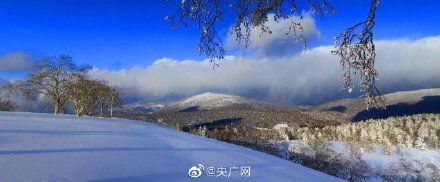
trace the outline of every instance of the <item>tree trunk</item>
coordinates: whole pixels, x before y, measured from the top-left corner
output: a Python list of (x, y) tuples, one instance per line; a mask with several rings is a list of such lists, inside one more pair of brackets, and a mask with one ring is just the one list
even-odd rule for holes
[(53, 92), (54, 104), (54, 113), (55, 115), (59, 115), (60, 113), (61, 101), (60, 97), (59, 84), (58, 76), (57, 74), (54, 78), (54, 88), (52, 88)]
[(60, 113), (60, 102), (59, 98), (56, 98), (54, 101), (54, 113), (55, 115), (59, 115)]
[(100, 103), (100, 117), (103, 117), (103, 110), (104, 104), (102, 103)]
[(110, 117), (113, 117), (113, 106), (111, 104), (110, 109)]

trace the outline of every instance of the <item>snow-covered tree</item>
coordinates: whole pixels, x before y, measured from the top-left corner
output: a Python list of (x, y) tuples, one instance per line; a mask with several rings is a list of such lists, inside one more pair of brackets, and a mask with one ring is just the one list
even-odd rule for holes
[(428, 129), (425, 124), (422, 123), (418, 131), (417, 136), (417, 140), (415, 142), (415, 146), (421, 149), (425, 149), (427, 148), (426, 139), (427, 137), (428, 139), (429, 133)]
[(340, 141), (354, 141), (363, 144), (377, 144), (386, 146), (393, 145), (400, 147), (412, 147), (414, 146), (420, 148), (439, 148), (440, 122), (440, 114), (420, 114), (422, 115), (417, 115), (402, 117), (393, 117), (385, 119), (375, 120), (370, 120), (363, 122), (344, 124), (336, 126), (328, 126), (321, 128), (315, 128), (311, 129), (307, 128), (296, 128), (294, 132), (289, 132), (294, 138), (298, 138), (309, 142), (313, 139), (317, 138), (321, 138), (327, 141), (335, 140)]

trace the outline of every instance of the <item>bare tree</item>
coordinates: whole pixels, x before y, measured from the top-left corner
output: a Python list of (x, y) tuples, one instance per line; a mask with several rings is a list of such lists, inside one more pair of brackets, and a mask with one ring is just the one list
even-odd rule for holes
[(105, 81), (97, 80), (93, 83), (96, 84), (97, 89), (95, 95), (96, 93), (97, 104), (99, 105), (99, 109), (100, 117), (103, 117), (104, 112), (104, 108), (107, 101), (110, 100), (111, 89), (107, 82)]
[(104, 116), (104, 110), (107, 106), (110, 110), (110, 116), (113, 117), (113, 110), (118, 107), (122, 107), (122, 101), (120, 97), (121, 95), (118, 88), (109, 86), (107, 82), (102, 80), (94, 79), (89, 78), (89, 76), (80, 74), (81, 75), (75, 75), (74, 81), (67, 86), (67, 96), (68, 100), (72, 107), (76, 115), (80, 116), (83, 115), (90, 115), (94, 113), (94, 111), (98, 110), (100, 118)]
[(32, 73), (31, 73), (26, 76), (26, 80), (18, 81), (15, 83), (11, 84), (11, 89), (21, 91), (25, 93), (34, 94), (43, 94), (47, 97), (51, 99), (53, 102), (54, 113), (59, 115), (61, 107), (62, 109), (66, 103), (66, 88), (73, 80), (72, 74), (85, 74), (90, 68), (90, 66), (79, 66), (75, 64), (70, 56), (66, 55), (58, 55), (60, 56), (49, 58), (45, 58), (37, 62)]
[(92, 80), (90, 79), (86, 76), (77, 76), (74, 81), (67, 86), (67, 94), (66, 94), (69, 101), (72, 105), (74, 111), (77, 116), (87, 115), (91, 114), (91, 113), (98, 102), (97, 96), (96, 92), (97, 93), (99, 89), (99, 84), (97, 80)]
[[(260, 28), (263, 33), (272, 33), (269, 27), (264, 24), (268, 21), (269, 14), (273, 14), (274, 21), (285, 20), (289, 20), (291, 24), (287, 31), (295, 40), (305, 40), (302, 34), (303, 30), (301, 23), (294, 19), (293, 16), (299, 16), (302, 18), (301, 10), (312, 10), (320, 19), (327, 14), (336, 12), (334, 8), (329, 4), (327, 0), (308, 0), (304, 1), (288, 0), (181, 0), (177, 11), (171, 16), (167, 16), (165, 20), (170, 21), (172, 28), (182, 25), (186, 27), (190, 24), (195, 24), (200, 31), (200, 38), (198, 47), (198, 51), (205, 54), (212, 59), (214, 66), (218, 66), (215, 60), (220, 60), (224, 58), (225, 51), (222, 39), (219, 35), (217, 26), (221, 21), (224, 13), (232, 14), (235, 18), (229, 33), (233, 35), (239, 44), (243, 42), (247, 48), (250, 43), (250, 33), (252, 28)], [(345, 87), (350, 93), (354, 86), (352, 79), (353, 75), (358, 75), (361, 79), (360, 87), (363, 94), (362, 98), (367, 102), (367, 106), (376, 106), (384, 101), (375, 82), (378, 78), (378, 74), (374, 67), (375, 59), (375, 53), (372, 29), (374, 25), (376, 10), (379, 0), (371, 0), (370, 11), (366, 21), (356, 24), (352, 27), (347, 29), (336, 38), (335, 45), (336, 49), (333, 53), (341, 56), (341, 63), (344, 70), (342, 77), (345, 81)]]
[(122, 107), (123, 103), (122, 102), (121, 95), (122, 95), (118, 87), (114, 86), (110, 86), (106, 81), (102, 81), (98, 80), (96, 83), (99, 88), (96, 93), (97, 99), (99, 106), (100, 117), (104, 117), (104, 110), (107, 106), (108, 108), (110, 113), (110, 117), (113, 117), (114, 109)]
[(118, 87), (114, 86), (113, 85), (110, 89), (108, 100), (108, 104), (110, 112), (110, 117), (113, 117), (114, 110), (117, 108), (121, 108), (123, 104), (121, 97), (121, 93)]

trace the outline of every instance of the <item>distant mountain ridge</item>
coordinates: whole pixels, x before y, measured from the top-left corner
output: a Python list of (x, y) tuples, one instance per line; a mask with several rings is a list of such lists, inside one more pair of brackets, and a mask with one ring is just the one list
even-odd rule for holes
[(335, 111), (347, 114), (351, 116), (353, 121), (358, 121), (372, 118), (373, 119), (386, 118), (392, 116), (400, 116), (417, 114), (428, 113), (440, 113), (440, 88), (434, 88), (430, 89), (425, 89), (409, 91), (404, 91), (387, 94), (383, 96), (387, 99), (387, 104), (386, 102), (387, 109), (383, 110), (379, 109), (374, 109), (366, 110), (366, 106), (364, 102), (360, 99), (345, 99), (333, 101), (318, 105), (312, 107), (312, 109), (319, 110), (328, 110)]
[(289, 106), (280, 105), (269, 103), (248, 98), (235, 95), (220, 94), (216, 93), (207, 92), (201, 94), (192, 96), (177, 102), (165, 106), (158, 112), (184, 112), (203, 111), (217, 109), (224, 109), (226, 108), (233, 109), (262, 110), (295, 110), (296, 108)]
[(158, 103), (149, 103), (137, 102), (135, 103), (127, 104), (123, 106), (123, 108), (118, 111), (121, 112), (126, 113), (145, 114), (150, 114), (155, 112), (163, 108), (164, 106), (164, 104)]
[(126, 113), (146, 114), (153, 115), (145, 118), (153, 120), (166, 119), (173, 122), (181, 121), (183, 125), (190, 123), (214, 122), (217, 120), (239, 120), (249, 124), (256, 125), (263, 123), (261, 126), (272, 126), (272, 124), (277, 122), (292, 123), (300, 123), (301, 126), (309, 121), (312, 123), (343, 123), (347, 121), (356, 121), (385, 118), (393, 116), (401, 116), (428, 113), (440, 113), (440, 88), (435, 88), (431, 89), (427, 89), (397, 92), (384, 95), (387, 100), (387, 109), (383, 110), (379, 109), (374, 109), (366, 110), (366, 104), (360, 99), (346, 99), (338, 100), (310, 107), (290, 106), (280, 105), (252, 99), (240, 96), (214, 93), (209, 92), (196, 95), (187, 98), (170, 104), (166, 104), (138, 103), (125, 106), (124, 111)]
[(290, 126), (301, 126), (322, 127), (328, 125), (336, 125), (342, 123), (349, 122), (348, 117), (344, 114), (332, 111), (318, 111), (312, 110), (302, 107), (288, 106), (269, 103), (235, 95), (220, 94), (207, 92), (199, 95), (192, 96), (165, 106), (161, 109), (150, 114), (141, 115), (138, 119), (163, 123), (173, 126), (178, 126), (185, 130), (205, 126), (211, 129), (218, 127), (232, 126), (237, 126), (249, 128), (257, 127), (270, 128), (278, 124), (286, 124)]

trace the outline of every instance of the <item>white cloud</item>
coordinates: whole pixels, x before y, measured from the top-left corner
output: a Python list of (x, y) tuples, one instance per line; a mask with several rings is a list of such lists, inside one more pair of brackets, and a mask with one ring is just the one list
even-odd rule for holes
[(19, 72), (26, 71), (30, 69), (31, 69), (32, 65), (31, 57), (26, 53), (22, 52), (12, 52), (4, 55), (0, 57), (0, 71), (9, 72)]
[[(125, 70), (114, 71), (95, 69), (91, 74), (95, 77), (106, 79), (111, 83), (121, 86), (127, 92), (126, 96), (138, 97), (143, 100), (159, 100), (174, 97), (183, 97), (207, 91), (215, 91), (246, 96), (282, 103), (315, 103), (340, 98), (346, 93), (340, 89), (341, 82), (338, 78), (341, 72), (338, 57), (330, 54), (332, 46), (321, 46), (309, 50), (298, 55), (279, 58), (269, 58), (253, 59), (230, 56), (220, 63), (220, 68), (212, 69), (212, 64), (207, 61), (195, 61), (191, 60), (179, 61), (165, 57), (146, 67), (137, 67)], [(379, 84), (382, 89), (387, 92), (396, 91), (402, 89), (414, 89), (432, 87), (440, 87), (440, 40), (440, 36), (435, 37), (429, 37), (417, 40), (390, 40), (377, 42), (377, 67), (381, 76)]]
[(385, 41), (379, 41), (377, 48), (377, 67), (380, 72), (382, 77), (381, 84), (385, 87), (390, 84), (405, 89), (409, 89), (415, 85), (421, 86), (423, 85), (440, 87), (440, 36), (433, 37), (428, 37), (412, 41), (408, 39)]
[[(251, 28), (250, 35), (250, 42), (249, 49), (243, 49), (243, 44), (240, 50), (241, 51), (250, 51), (254, 54), (256, 54), (261, 57), (278, 57), (289, 56), (300, 53), (304, 48), (304, 41), (293, 38), (295, 34), (292, 30), (288, 35), (289, 28), (292, 24), (292, 21), (296, 23), (300, 23), (303, 30), (297, 29), (297, 35), (303, 35), (307, 42), (311, 42), (314, 41), (320, 37), (320, 33), (315, 24), (315, 20), (310, 12), (302, 14), (302, 19), (298, 16), (292, 16), (288, 19), (279, 19), (278, 22), (274, 20), (274, 14), (268, 14), (268, 20), (265, 24), (272, 32), (271, 34), (267, 33), (263, 33), (260, 27), (255, 27)], [(234, 35), (229, 35), (226, 42), (227, 47), (232, 48), (232, 49), (237, 48), (236, 38)]]

